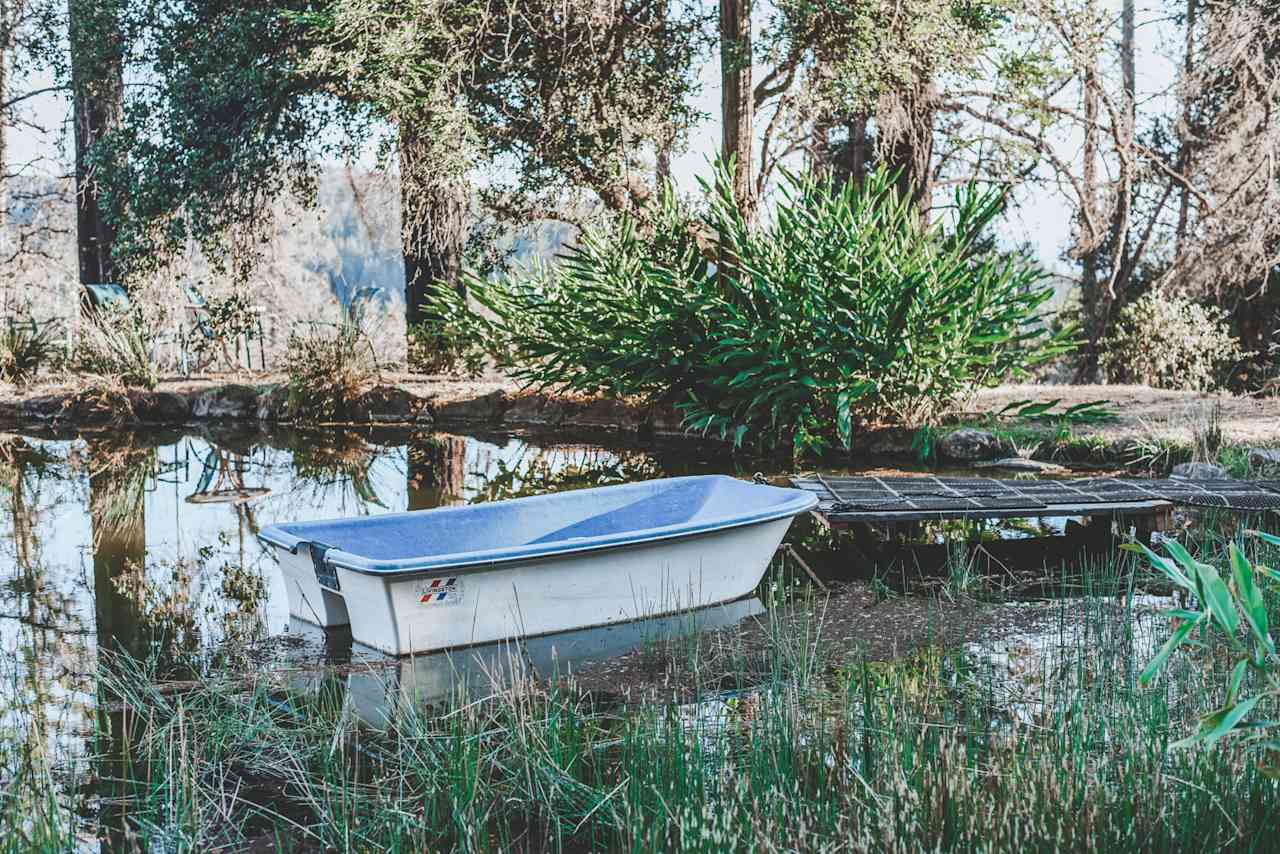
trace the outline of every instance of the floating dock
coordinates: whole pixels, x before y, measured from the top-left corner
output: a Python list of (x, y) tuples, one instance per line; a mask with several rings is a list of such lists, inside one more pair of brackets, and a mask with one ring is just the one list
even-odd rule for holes
[(1008, 479), (965, 477), (909, 476), (878, 477), (827, 476), (814, 474), (791, 478), (792, 486), (816, 494), (820, 504), (812, 511), (819, 521), (832, 530), (843, 530), (861, 524), (887, 525), (934, 520), (1111, 516), (1150, 520), (1151, 529), (1160, 531), (1175, 504), (1243, 511), (1280, 510), (1280, 480), (1213, 480), (1098, 478), (1054, 479)]

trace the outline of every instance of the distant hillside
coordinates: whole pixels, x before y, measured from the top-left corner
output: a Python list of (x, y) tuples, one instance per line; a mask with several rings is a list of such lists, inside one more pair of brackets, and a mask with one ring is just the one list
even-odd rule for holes
[[(256, 302), (262, 304), (269, 319), (273, 349), (281, 347), (296, 320), (334, 319), (356, 291), (367, 286), (382, 289), (386, 322), (375, 325), (388, 353), (395, 358), (403, 344), (403, 268), (399, 232), (399, 194), (392, 175), (335, 169), (322, 175), (316, 206), (307, 210), (288, 200), (280, 200), (275, 232), (261, 245), (261, 257), (247, 286)], [(10, 182), (8, 212), (0, 232), (0, 248), (9, 262), (0, 266), (0, 305), (27, 307), (39, 317), (57, 317), (76, 323), (79, 289), (75, 257), (73, 192), (69, 182), (27, 179)], [(237, 286), (228, 276), (212, 273), (208, 260), (194, 247), (154, 281), (139, 284), (147, 299), (163, 307), (175, 320), (182, 315), (185, 301), (175, 283), (186, 280), (197, 281), (205, 292), (216, 296)], [(575, 233), (567, 224), (547, 222), (498, 236), (495, 248), (515, 269), (552, 258)]]

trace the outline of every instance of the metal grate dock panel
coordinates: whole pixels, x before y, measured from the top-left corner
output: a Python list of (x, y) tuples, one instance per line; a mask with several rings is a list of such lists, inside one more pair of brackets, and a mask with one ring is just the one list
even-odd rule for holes
[(840, 526), (858, 521), (884, 521), (937, 518), (990, 518), (1019, 516), (1090, 515), (1144, 511), (1178, 504), (1250, 511), (1280, 509), (1280, 480), (1265, 481), (1097, 478), (1011, 480), (994, 478), (921, 476), (861, 477), (811, 475), (792, 478), (792, 486), (814, 492), (821, 502), (815, 512), (829, 524)]

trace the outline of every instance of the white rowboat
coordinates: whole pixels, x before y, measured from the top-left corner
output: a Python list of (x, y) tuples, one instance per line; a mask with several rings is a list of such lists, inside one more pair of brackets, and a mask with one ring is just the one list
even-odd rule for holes
[(259, 535), (279, 555), (293, 616), (324, 627), (350, 623), (353, 639), (395, 656), (590, 627), (702, 607), (739, 598), (756, 588), (793, 517), (814, 507), (817, 499), (809, 492), (752, 483), (725, 476), (698, 476), (650, 481), (459, 507), (338, 520), (287, 523), (265, 527)]

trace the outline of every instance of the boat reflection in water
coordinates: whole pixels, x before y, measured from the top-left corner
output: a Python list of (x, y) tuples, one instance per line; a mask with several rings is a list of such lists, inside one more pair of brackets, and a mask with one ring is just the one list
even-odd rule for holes
[[(513, 639), (448, 651), (392, 659), (358, 643), (353, 645), (353, 661), (338, 690), (344, 691), (351, 711), (367, 724), (378, 729), (387, 725), (396, 708), (409, 704), (421, 706), (444, 702), (462, 692), (477, 698), (500, 690), (523, 678), (544, 679), (568, 676), (587, 664), (609, 660), (652, 643), (731, 626), (765, 611), (759, 599), (751, 597), (682, 613), (548, 635)], [(310, 694), (322, 688), (333, 692), (332, 675), (317, 672), (294, 677), (290, 687)], [(291, 621), (290, 632), (321, 643), (323, 635), (317, 626), (296, 618)]]

